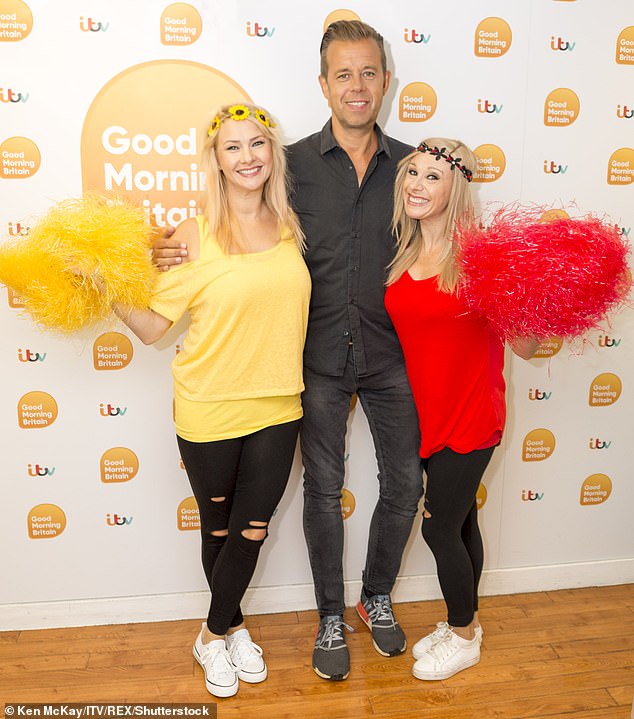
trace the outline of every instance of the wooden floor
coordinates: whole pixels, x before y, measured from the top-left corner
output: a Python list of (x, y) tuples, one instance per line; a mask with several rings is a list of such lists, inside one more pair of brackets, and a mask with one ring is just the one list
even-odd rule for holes
[[(484, 632), (481, 664), (442, 682), (422, 682), (412, 677), (410, 652), (397, 658), (382, 658), (372, 647), (368, 632), (353, 610), (347, 610), (346, 620), (357, 630), (348, 636), (353, 671), (347, 681), (339, 683), (323, 681), (312, 672), (310, 662), (316, 623), (315, 611), (247, 617), (252, 636), (265, 649), (270, 678), (260, 685), (241, 684), (237, 697), (217, 701), (205, 691), (203, 673), (191, 656), (191, 645), (200, 627), (199, 620), (0, 633), (0, 704), (15, 702), (219, 702), (218, 719), (241, 717), (255, 719), (339, 719), (345, 717), (376, 717), (382, 719), (514, 719), (534, 717), (553, 719), (630, 719), (634, 689), (634, 585), (618, 586), (482, 598), (480, 613)], [(396, 613), (412, 644), (444, 617), (441, 601), (396, 604)]]

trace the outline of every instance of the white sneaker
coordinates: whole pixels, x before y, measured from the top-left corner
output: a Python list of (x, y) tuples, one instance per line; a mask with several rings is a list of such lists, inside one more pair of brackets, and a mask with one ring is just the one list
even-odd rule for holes
[(267, 677), (267, 668), (262, 656), (263, 651), (259, 646), (252, 641), (248, 630), (245, 628), (227, 635), (226, 640), (227, 651), (240, 679), (248, 683), (258, 683), (264, 681)]
[(229, 697), (235, 695), (238, 690), (238, 674), (228, 654), (224, 639), (214, 640), (206, 644), (202, 642), (202, 629), (193, 646), (193, 655), (205, 672), (206, 689), (213, 695), (219, 697)]
[[(414, 659), (418, 660), (437, 643), (444, 638), (446, 634), (450, 629), (447, 622), (439, 622), (436, 626), (437, 628), (432, 632), (416, 642), (412, 648), (412, 654)], [(480, 625), (474, 628), (475, 634), (481, 644), (483, 633), (482, 626)]]
[(472, 640), (465, 640), (449, 629), (447, 635), (429, 649), (422, 657), (415, 662), (412, 672), (415, 677), (422, 680), (439, 680), (446, 679), (463, 670), (476, 664), (480, 661), (480, 641), (477, 636)]

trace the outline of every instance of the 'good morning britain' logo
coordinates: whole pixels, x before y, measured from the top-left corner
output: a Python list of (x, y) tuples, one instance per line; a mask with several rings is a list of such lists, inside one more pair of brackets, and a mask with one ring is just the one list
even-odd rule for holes
[(525, 437), (523, 443), (522, 460), (525, 462), (542, 461), (548, 459), (554, 452), (556, 442), (554, 434), (550, 430), (543, 428), (538, 428), (528, 433)]
[(93, 345), (93, 360), (94, 368), (99, 371), (108, 370), (118, 370), (127, 367), (131, 362), (133, 355), (133, 347), (129, 338), (122, 334), (117, 332), (110, 332), (101, 335), (96, 339)]
[[(158, 226), (175, 225), (197, 213), (197, 201), (204, 182), (204, 174), (199, 167), (199, 144), (204, 138), (213, 108), (228, 102), (250, 102), (250, 98), (241, 87), (224, 73), (202, 64), (179, 60), (161, 60), (139, 64), (121, 72), (104, 85), (97, 94), (88, 111), (83, 125), (81, 141), (82, 182), (84, 191), (94, 191), (102, 195), (115, 194), (137, 202), (143, 207), (150, 222)], [(172, 102), (166, 102), (165, 88), (178, 88)], [(139, 87), (157, 89), (142, 93), (138, 92)]]
[(580, 498), (580, 504), (583, 506), (596, 505), (601, 504), (608, 499), (612, 491), (612, 480), (605, 474), (598, 473), (589, 476), (584, 481), (581, 487)]
[(33, 391), (27, 393), (21, 397), (18, 403), (18, 424), (20, 428), (29, 429), (37, 428), (36, 429), (48, 427), (54, 423), (58, 415), (58, 406), (56, 401), (49, 393), (38, 391)]
[(595, 377), (591, 384), (589, 390), (589, 405), (595, 407), (611, 405), (618, 401), (622, 391), (622, 384), (621, 380), (616, 374), (610, 373), (603, 373)]
[(113, 447), (104, 452), (100, 460), (100, 476), (101, 482), (108, 484), (115, 483), (127, 482), (133, 479), (139, 471), (139, 461), (137, 455), (130, 449), (123, 447)]
[(504, 153), (501, 148), (496, 145), (490, 144), (479, 145), (473, 150), (477, 160), (477, 166), (473, 176), (473, 182), (493, 182), (499, 179), (503, 175), (506, 165), (506, 161)]
[(198, 506), (194, 497), (190, 496), (180, 502), (177, 509), (177, 528), (181, 531), (200, 530), (200, 515)]
[(504, 20), (498, 17), (489, 17), (482, 20), (478, 25), (475, 31), (474, 44), (474, 53), (476, 57), (491, 58), (497, 58), (502, 56), (509, 50), (512, 40), (512, 32), (508, 23)]
[(38, 170), (41, 164), (41, 157), (39, 149), (33, 141), (27, 138), (18, 136), (8, 138), (0, 144), (0, 179), (26, 179), (32, 177)]
[(555, 356), (561, 349), (563, 345), (563, 338), (554, 336), (542, 341), (539, 347), (531, 359), (550, 358)]
[(567, 88), (558, 88), (551, 91), (546, 98), (544, 105), (544, 122), (545, 126), (562, 127), (569, 126), (577, 119), (580, 109), (580, 104), (579, 99), (575, 92)]
[(40, 539), (53, 538), (58, 536), (65, 530), (67, 521), (65, 513), (59, 506), (47, 503), (34, 506), (29, 512), (27, 518), (28, 536), (32, 539)]
[(622, 30), (618, 37), (616, 45), (616, 63), (621, 64), (634, 65), (634, 26), (629, 26)]
[(434, 114), (437, 107), (437, 96), (435, 90), (429, 85), (423, 82), (413, 82), (405, 86), (399, 97), (399, 120), (403, 122), (423, 122), (431, 118)]
[(161, 16), (160, 27), (161, 25), (161, 43), (165, 45), (171, 45), (180, 46), (189, 45), (197, 41), (201, 35), (203, 26), (202, 19), (197, 9), (190, 5), (185, 3), (173, 3), (166, 7)]
[(28, 5), (21, 0), (3, 0), (0, 6), (0, 42), (15, 42), (23, 40), (29, 35), (33, 27), (33, 15)]
[(634, 149), (627, 147), (623, 147), (613, 152), (608, 162), (607, 183), (611, 185), (628, 185), (634, 182)]

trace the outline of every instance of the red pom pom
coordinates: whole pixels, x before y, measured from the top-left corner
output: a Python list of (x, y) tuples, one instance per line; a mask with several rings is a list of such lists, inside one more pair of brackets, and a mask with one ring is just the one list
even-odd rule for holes
[(462, 274), (461, 289), (469, 307), (485, 316), (504, 340), (530, 335), (540, 340), (555, 334), (569, 339), (581, 336), (627, 300), (632, 282), (627, 263), (630, 249), (616, 227), (593, 217), (579, 219), (560, 217), (545, 221), (537, 211), (518, 208), (499, 210), (488, 228), (473, 226), (459, 227), (455, 235), (457, 264)]

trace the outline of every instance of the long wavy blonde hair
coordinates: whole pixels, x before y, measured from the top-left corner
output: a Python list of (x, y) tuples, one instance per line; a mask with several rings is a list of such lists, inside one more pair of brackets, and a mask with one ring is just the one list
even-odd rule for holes
[[(403, 191), (409, 164), (419, 150), (415, 150), (400, 161), (397, 170), (394, 188), (394, 207), (392, 223), (392, 230), (396, 239), (396, 254), (389, 266), (387, 284), (391, 284), (398, 280), (414, 263), (422, 252), (424, 240), (419, 220), (408, 217), (405, 211), (405, 196)], [(453, 179), (450, 196), (448, 201), (446, 222), (444, 230), (446, 245), (440, 259), (441, 269), (438, 282), (439, 290), (452, 293), (458, 285), (459, 275), (455, 262), (452, 238), (457, 222), (468, 222), (474, 219), (474, 208), (468, 181), (457, 167), (452, 170)], [(444, 148), (454, 158), (461, 158), (461, 163), (474, 173), (476, 168), (476, 158), (472, 151), (461, 141), (447, 138), (437, 138), (433, 137), (422, 141), (430, 147)], [(446, 162), (441, 158), (438, 162)]]
[[(232, 117), (229, 109), (235, 105), (225, 105), (212, 115), (214, 130), (205, 140), (202, 151), (201, 166), (205, 172), (206, 188), (202, 203), (203, 210), (208, 219), (210, 231), (216, 238), (223, 251), (229, 253), (231, 246), (240, 245), (239, 239), (232, 234), (232, 216), (226, 189), (226, 180), (218, 164), (216, 152), (220, 125)], [(289, 202), (289, 183), (287, 173), (285, 149), (267, 111), (261, 106), (256, 106), (246, 103), (239, 103), (248, 109), (249, 114), (245, 121), (253, 123), (257, 128), (271, 143), (272, 157), (272, 171), (263, 188), (263, 201), (276, 218), (280, 229), (288, 228), (300, 250), (304, 250), (304, 235), (298, 219)], [(256, 118), (256, 113), (268, 120), (268, 124)]]

